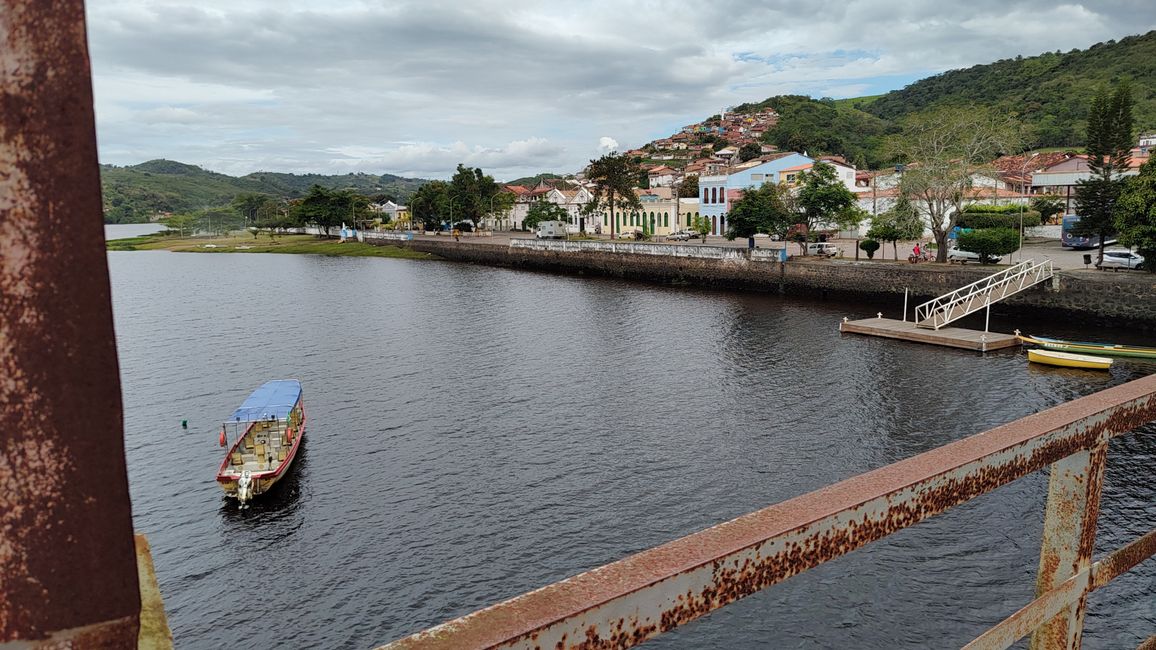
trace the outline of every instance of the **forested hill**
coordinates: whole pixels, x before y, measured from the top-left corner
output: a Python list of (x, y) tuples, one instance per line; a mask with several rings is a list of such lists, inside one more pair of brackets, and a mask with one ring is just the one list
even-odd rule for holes
[(940, 105), (977, 103), (1017, 114), (1023, 122), (1033, 128), (1036, 146), (1083, 146), (1088, 106), (1098, 86), (1127, 77), (1133, 81), (1135, 128), (1145, 131), (1156, 129), (1156, 31), (1145, 34), (1097, 44), (1086, 50), (1058, 51), (1030, 57), (1019, 57), (947, 72), (918, 81), (900, 90), (890, 92), (880, 97), (852, 103), (855, 107), (890, 121)]
[(403, 202), (427, 180), (404, 178), (388, 174), (381, 175), (363, 174), (330, 175), (259, 172), (240, 177), (229, 176), (179, 162), (164, 160), (153, 160), (138, 165), (123, 167), (100, 165), (106, 223), (130, 223), (147, 221), (159, 213), (188, 211), (227, 204), (239, 193), (260, 193), (287, 199), (303, 196), (314, 183), (332, 189), (351, 189), (368, 196), (387, 195)]

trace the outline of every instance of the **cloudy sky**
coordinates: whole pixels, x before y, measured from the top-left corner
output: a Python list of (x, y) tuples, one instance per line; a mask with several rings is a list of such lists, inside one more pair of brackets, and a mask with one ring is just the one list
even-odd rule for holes
[(615, 0), (562, 3), (529, 1), (241, 0), (87, 0), (101, 162), (124, 165), (164, 157), (235, 175), (259, 170), (330, 173), (357, 171), (435, 178), (448, 178), (457, 163), (480, 167), (502, 181), (543, 171), (572, 172), (611, 147), (632, 148), (733, 105), (787, 92), (839, 98), (886, 92), (933, 73), (1016, 56), (1079, 48), (1156, 28), (1156, 1), (1110, 0), (1072, 4), (1057, 1), (974, 0), (970, 2), (899, 0), (807, 3), (803, 2)]

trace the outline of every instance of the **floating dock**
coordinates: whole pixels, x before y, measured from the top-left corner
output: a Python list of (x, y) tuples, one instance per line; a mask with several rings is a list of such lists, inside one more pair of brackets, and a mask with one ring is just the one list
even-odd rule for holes
[(917, 327), (914, 322), (877, 317), (851, 321), (845, 319), (840, 325), (839, 330), (843, 333), (854, 333), (978, 351), (988, 351), (1016, 346), (1020, 344), (1016, 335), (993, 332), (985, 332), (960, 328), (944, 327), (937, 330)]

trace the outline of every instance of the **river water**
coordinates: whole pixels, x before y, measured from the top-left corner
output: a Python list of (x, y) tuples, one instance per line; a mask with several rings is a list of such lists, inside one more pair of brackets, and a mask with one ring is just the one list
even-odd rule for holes
[[(1029, 367), (1017, 353), (978, 354), (837, 334), (838, 319), (873, 314), (880, 307), (657, 286), (438, 262), (281, 255), (109, 253), (125, 403), (126, 442), (136, 528), (149, 536), (168, 616), (179, 648), (374, 646), (691, 532), (1152, 371), (1154, 366), (1121, 363), (1108, 374)], [(729, 607), (652, 643), (655, 648), (957, 647), (1032, 598), (1047, 477), (1035, 475)], [(245, 511), (224, 499), (212, 476), (221, 457), (215, 428), (252, 389), (270, 378), (301, 378), (310, 422), (304, 450), (287, 482)], [(1098, 546), (1115, 549), (1156, 523), (1156, 435), (1150, 429), (1112, 444)], [(1134, 647), (1156, 628), (1156, 564), (1150, 561), (1091, 597), (1085, 648)], [(1075, 331), (1055, 324), (994, 319), (993, 328), (1110, 339), (1119, 333)]]

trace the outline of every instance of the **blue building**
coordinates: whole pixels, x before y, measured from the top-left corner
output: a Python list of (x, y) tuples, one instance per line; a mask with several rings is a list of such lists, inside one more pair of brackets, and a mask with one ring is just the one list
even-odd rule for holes
[(768, 182), (781, 183), (780, 172), (801, 165), (812, 163), (812, 158), (794, 152), (785, 152), (738, 164), (731, 168), (727, 174), (700, 177), (699, 182), (701, 214), (712, 221), (712, 234), (721, 235), (726, 233), (726, 217), (731, 203), (741, 197), (742, 190), (760, 186)]

